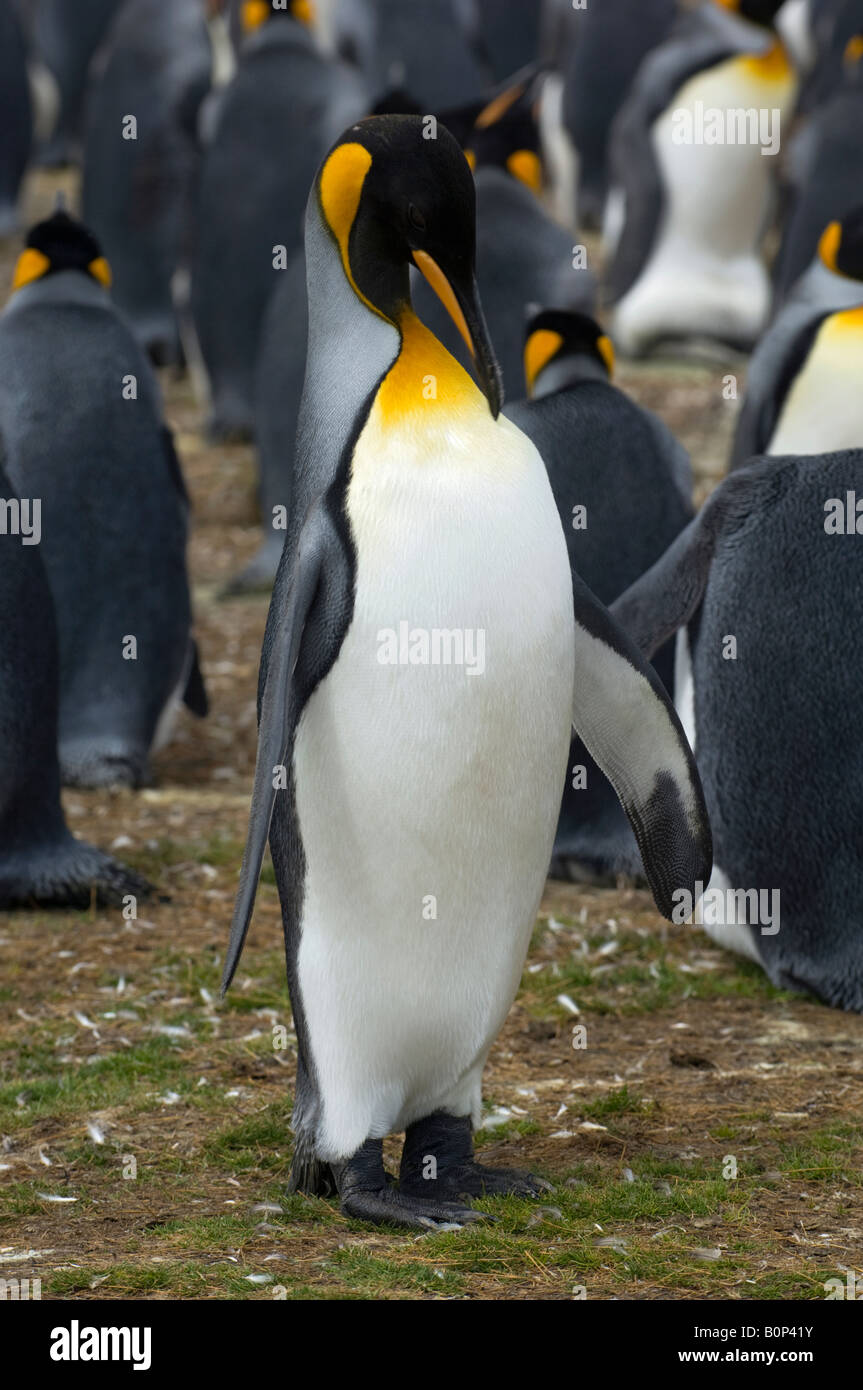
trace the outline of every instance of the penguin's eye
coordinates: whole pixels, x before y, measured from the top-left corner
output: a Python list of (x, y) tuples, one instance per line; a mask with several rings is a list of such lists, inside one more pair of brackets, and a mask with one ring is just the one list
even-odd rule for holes
[(409, 204), (408, 209), (408, 218), (412, 226), (419, 231), (425, 231), (426, 227), (426, 222), (425, 218), (418, 208), (414, 204)]

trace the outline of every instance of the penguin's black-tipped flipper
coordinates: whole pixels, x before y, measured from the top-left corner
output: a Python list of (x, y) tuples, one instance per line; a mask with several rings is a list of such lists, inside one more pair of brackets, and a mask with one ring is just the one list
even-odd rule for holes
[(183, 702), (192, 713), (201, 718), (206, 717), (209, 711), (209, 703), (206, 689), (200, 666), (198, 649), (195, 641), (191, 638), (191, 661), (186, 686), (183, 697)]
[(240, 957), (250, 922), (275, 802), (274, 771), (284, 766), (290, 741), (289, 708), (292, 681), (298, 658), (305, 624), (318, 587), (325, 546), (325, 523), (321, 510), (317, 507), (307, 517), (300, 535), (291, 579), (274, 634), (261, 701), (258, 744), (249, 827), (221, 985), (222, 997), (230, 984)]
[(709, 882), (712, 866), (712, 839), (702, 788), (694, 758), (673, 706), (660, 681), (632, 641), (582, 581), (573, 574), (576, 640), (573, 727), (612, 785), (635, 834), (650, 887), (659, 911), (670, 920), (681, 901), (681, 890), (695, 898), (695, 884)]

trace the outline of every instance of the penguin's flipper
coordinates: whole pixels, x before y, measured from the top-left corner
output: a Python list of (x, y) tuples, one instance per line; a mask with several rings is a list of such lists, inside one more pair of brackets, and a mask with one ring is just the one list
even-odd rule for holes
[(316, 507), (308, 515), (300, 535), (290, 581), (274, 634), (261, 701), (258, 744), (248, 835), (244, 853), (221, 986), (223, 997), (233, 977), (249, 926), (275, 802), (274, 769), (285, 764), (291, 731), (288, 726), (291, 685), (299, 654), (305, 624), (317, 591), (325, 551), (327, 532), (322, 508)]
[(183, 702), (192, 713), (201, 718), (206, 717), (209, 711), (209, 703), (205, 685), (200, 667), (197, 643), (191, 638), (191, 658), (189, 672), (183, 697)]
[(709, 883), (712, 866), (712, 839), (702, 788), (693, 755), (673, 706), (660, 681), (631, 640), (582, 581), (573, 574), (576, 644), (573, 725), (589, 752), (610, 781), (632, 826), (656, 906), (670, 920), (682, 890), (695, 895), (695, 883)]
[(694, 617), (701, 603), (719, 538), (744, 524), (748, 516), (758, 514), (769, 502), (771, 494), (781, 492), (781, 472), (776, 469), (777, 459), (768, 457), (749, 461), (749, 466), (728, 476), (689, 525), (681, 531), (663, 555), (621, 595), (610, 605), (611, 617), (628, 635), (643, 657), (649, 660), (677, 631)]

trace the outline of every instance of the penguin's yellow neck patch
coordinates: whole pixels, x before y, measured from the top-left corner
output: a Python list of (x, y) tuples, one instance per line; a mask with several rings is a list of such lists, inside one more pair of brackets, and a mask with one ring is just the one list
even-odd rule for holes
[(418, 318), (411, 308), (406, 308), (398, 322), (402, 339), (399, 355), (379, 388), (372, 411), (382, 425), (391, 428), (396, 425), (416, 422), (421, 428), (432, 424), (445, 429), (448, 417), (478, 410), (490, 415), (486, 400), (470, 376)]
[(831, 314), (826, 321), (821, 331), (825, 336), (832, 339), (849, 335), (863, 335), (863, 306)]
[(749, 55), (742, 60), (746, 71), (754, 78), (768, 84), (786, 82), (793, 77), (794, 71), (783, 43), (777, 37), (767, 51), (760, 55)]
[(526, 342), (524, 352), (524, 368), (528, 394), (532, 396), (537, 377), (563, 345), (563, 337), (559, 333), (546, 329), (538, 329), (529, 336)]
[(12, 284), (13, 292), (18, 290), (40, 278), (50, 269), (51, 262), (49, 258), (41, 252), (33, 248), (28, 247), (21, 253), (16, 264)]
[(542, 190), (542, 168), (540, 159), (535, 152), (527, 150), (517, 150), (508, 156), (506, 163), (508, 171), (538, 196)]

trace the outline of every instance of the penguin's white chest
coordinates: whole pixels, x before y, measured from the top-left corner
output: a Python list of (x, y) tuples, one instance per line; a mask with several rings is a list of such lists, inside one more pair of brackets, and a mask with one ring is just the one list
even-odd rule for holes
[(832, 315), (821, 326), (808, 357), (788, 393), (766, 452), (773, 455), (822, 453), (863, 446), (863, 408), (859, 387), (863, 374), (863, 309), (858, 308)]
[(762, 154), (762, 148), (779, 139), (782, 119), (789, 113), (797, 83), (781, 56), (773, 60), (736, 57), (695, 75), (679, 90), (668, 109), (653, 124), (651, 138), (663, 191), (663, 213), (657, 240), (642, 276), (622, 300), (615, 315), (615, 335), (625, 350), (636, 352), (655, 336), (715, 336), (754, 341), (763, 326), (769, 304), (769, 284), (759, 245), (767, 221), (776, 169), (776, 154)]
[(306, 866), (298, 976), (322, 1104), (317, 1150), (326, 1159), (350, 1154), (368, 1137), (386, 1134), (439, 1107), (478, 1118), (481, 1067), (515, 995), (551, 851), (568, 751), (573, 681), (573, 605), (565, 540), (542, 462), (532, 444), (505, 419), (495, 424), (486, 410), (444, 413), (437, 407), (435, 429), (419, 429), (414, 414), (402, 429), (371, 418), (356, 447), (347, 504), (357, 559), (355, 609), (337, 661), (309, 702), (298, 727), (294, 765), (298, 815)]

